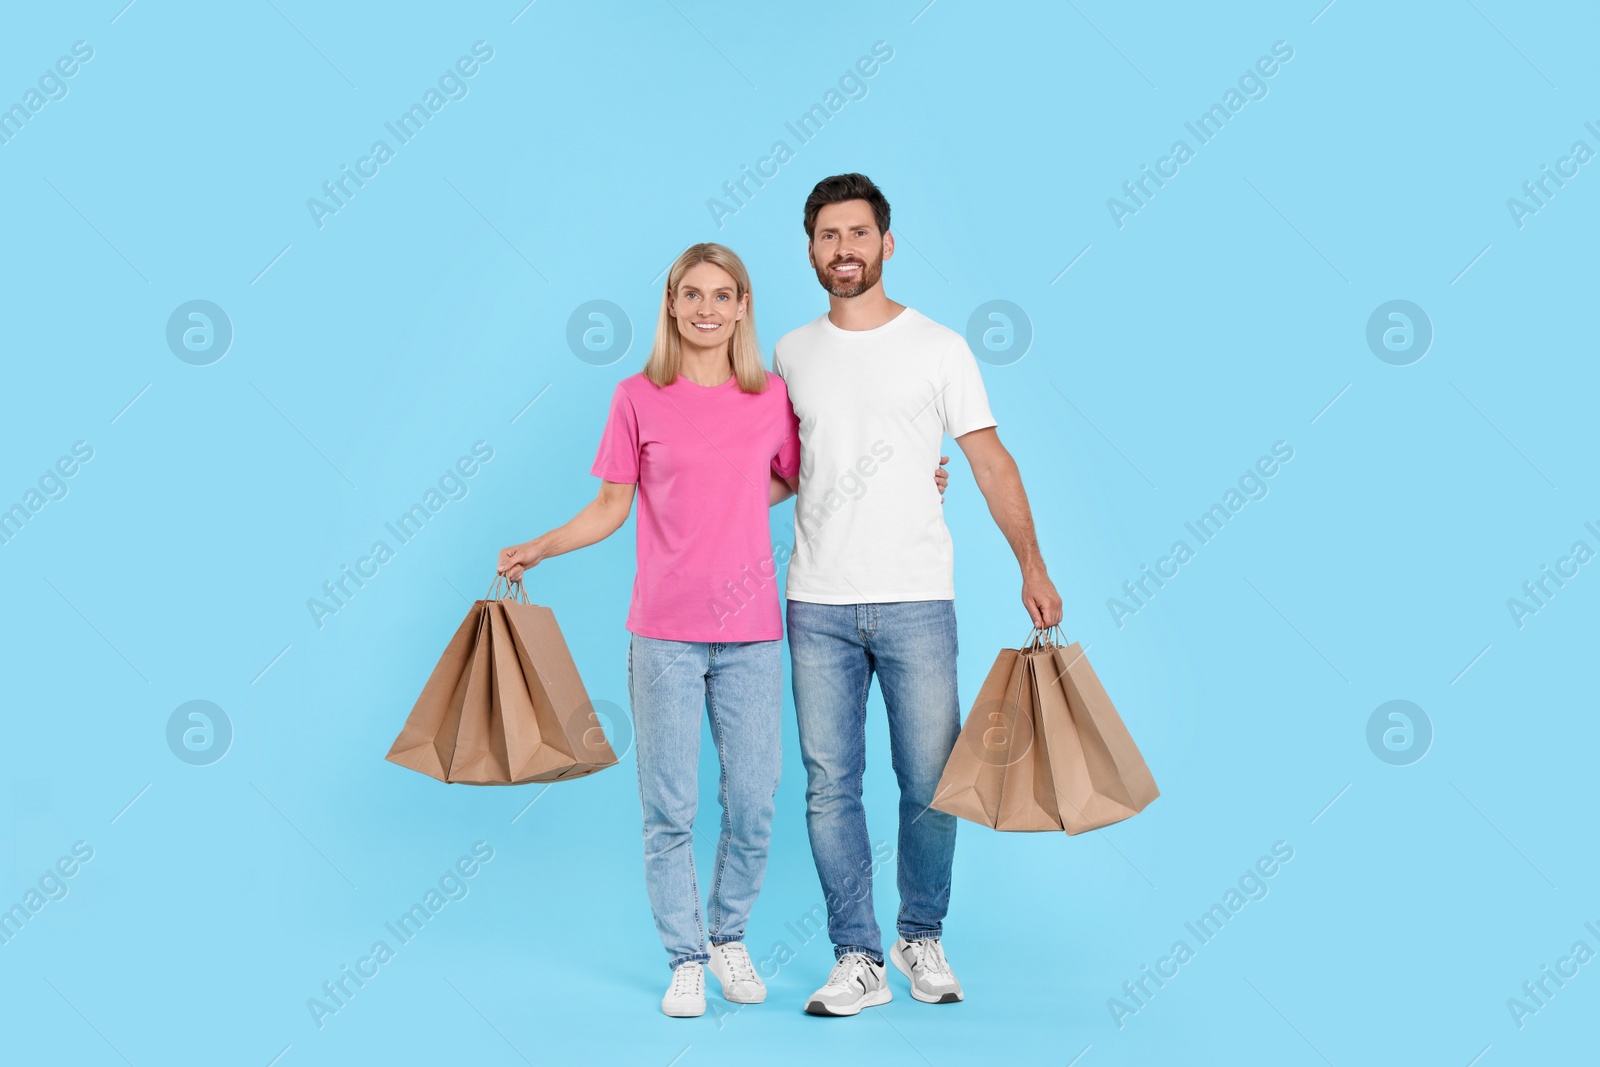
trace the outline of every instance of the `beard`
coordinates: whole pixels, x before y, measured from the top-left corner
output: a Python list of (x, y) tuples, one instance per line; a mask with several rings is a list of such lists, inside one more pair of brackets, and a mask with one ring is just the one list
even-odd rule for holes
[(843, 262), (862, 262), (862, 270), (854, 281), (837, 281), (830, 273), (832, 266), (837, 265), (838, 260), (826, 266), (817, 266), (815, 270), (819, 282), (832, 296), (846, 299), (856, 297), (869, 290), (880, 281), (883, 267), (882, 257), (878, 256), (869, 262), (853, 257), (847, 257)]

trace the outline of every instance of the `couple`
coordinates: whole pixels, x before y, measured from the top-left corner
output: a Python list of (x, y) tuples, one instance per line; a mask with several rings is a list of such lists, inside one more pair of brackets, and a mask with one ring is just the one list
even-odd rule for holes
[[(950, 893), (956, 819), (928, 806), (959, 732), (952, 543), (941, 514), (943, 434), (960, 444), (993, 516), (1022, 565), (1024, 603), (1038, 628), (1058, 624), (1062, 605), (1040, 555), (1017, 466), (997, 436), (976, 361), (962, 336), (887, 298), (880, 281), (893, 251), (888, 202), (868, 177), (849, 173), (817, 183), (803, 209), (810, 261), (829, 298), (829, 312), (779, 340), (770, 374), (761, 365), (746, 267), (723, 245), (697, 243), (682, 254), (668, 271), (655, 340), (645, 370), (617, 385), (592, 472), (603, 480), (597, 497), (565, 525), (499, 552), (498, 571), (514, 580), (541, 560), (601, 541), (625, 523), (638, 487), (637, 569), (629, 615), (629, 688), (635, 731), (648, 896), (674, 974), (661, 1008), (670, 1017), (705, 1013), (704, 964), (731, 1003), (760, 1003), (767, 993), (742, 939), (763, 878), (781, 762), (781, 623), (767, 510), (797, 491), (796, 538), (785, 590), (793, 691), (807, 785), (807, 831), (827, 906), (836, 966), (804, 1008), (814, 1015), (850, 1015), (891, 999), (871, 890), (873, 863), (862, 803), (868, 685), (876, 672), (888, 714), (893, 766), (899, 783), (898, 934), (888, 958), (910, 979), (912, 997), (931, 1004), (964, 997), (940, 943)], [(718, 751), (723, 812), (708, 906), (703, 914), (692, 851), (702, 708)]]

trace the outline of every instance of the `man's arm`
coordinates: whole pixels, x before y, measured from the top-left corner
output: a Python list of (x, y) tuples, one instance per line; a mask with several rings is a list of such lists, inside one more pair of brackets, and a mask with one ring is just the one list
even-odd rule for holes
[(984, 496), (994, 520), (1009, 543), (1018, 561), (1023, 577), (1022, 599), (1035, 625), (1042, 628), (1058, 624), (1062, 617), (1062, 601), (1049, 577), (1038, 546), (1030, 508), (1017, 465), (992, 426), (964, 434), (955, 439), (969, 462), (976, 484)]

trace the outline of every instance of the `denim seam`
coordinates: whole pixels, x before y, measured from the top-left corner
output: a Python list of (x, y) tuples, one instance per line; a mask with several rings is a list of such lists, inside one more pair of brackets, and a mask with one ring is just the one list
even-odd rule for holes
[(919, 940), (936, 939), (942, 938), (942, 922), (935, 925), (934, 931), (930, 933), (926, 931), (908, 931), (903, 928), (897, 928), (897, 934), (908, 942)]
[(697, 941), (702, 945), (706, 943), (705, 924), (700, 903), (698, 884), (698, 878), (693, 869), (692, 852), (693, 833), (691, 828), (689, 847), (691, 851), (690, 863), (691, 885), (694, 901), (694, 914), (697, 937)]
[[(692, 889), (693, 893), (696, 929), (698, 942), (702, 945), (706, 944), (706, 926), (701, 906), (698, 883), (698, 876), (694, 866), (693, 853), (694, 825), (691, 820), (688, 846)], [(698, 734), (699, 718), (696, 714), (694, 727), (695, 733)], [(708, 674), (711, 651), (708, 646)]]
[(637, 721), (638, 703), (634, 689), (634, 648), (635, 638), (630, 638), (628, 654), (628, 683), (630, 703), (630, 710), (634, 717), (635, 725), (635, 754), (636, 776), (641, 803), (641, 823), (644, 819), (643, 800), (644, 794), (642, 760), (637, 750), (639, 746), (637, 742), (638, 734)]
[(857, 953), (865, 955), (879, 965), (883, 965), (885, 961), (881, 950), (870, 949), (862, 946), (834, 946), (836, 961), (849, 953)]
[(672, 959), (669, 963), (669, 969), (674, 969), (686, 962), (693, 961), (703, 963), (701, 964), (709, 963), (710, 958), (708, 953), (700, 952), (696, 953), (683, 954)]
[(869, 698), (873, 667), (869, 647), (867, 668), (863, 675), (863, 682), (860, 693), (856, 718), (856, 724), (860, 731), (862, 739), (863, 756), (859, 772), (856, 777), (855, 794), (859, 799), (863, 794), (864, 773), (866, 764), (865, 751), (865, 729), (866, 711)]
[[(866, 649), (870, 652), (872, 639), (876, 634), (879, 622), (876, 605), (868, 603), (859, 605), (856, 623), (856, 631)], [(869, 628), (862, 630), (860, 609), (864, 608)]]
[(723, 742), (723, 733), (716, 697), (716, 679), (713, 673), (708, 672), (706, 688), (714, 744), (717, 750), (719, 765), (719, 803), (722, 809), (721, 826), (716, 854), (715, 871), (711, 893), (711, 900), (713, 907), (712, 926), (720, 932), (723, 919), (723, 909), (720, 891), (727, 860), (731, 826), (729, 817), (726, 786), (727, 768)]
[[(866, 711), (869, 699), (871, 680), (873, 672), (869, 645), (867, 649), (868, 661), (867, 668), (863, 674), (863, 684), (860, 693), (856, 723), (862, 739), (863, 756), (855, 783), (855, 796), (859, 798), (863, 796), (864, 775), (866, 766), (865, 749), (865, 729)], [(865, 872), (866, 885), (865, 904), (868, 917), (872, 917), (874, 895), (872, 891), (871, 876), (870, 872)], [(862, 949), (863, 952), (882, 963), (881, 952), (874, 956), (872, 951)]]

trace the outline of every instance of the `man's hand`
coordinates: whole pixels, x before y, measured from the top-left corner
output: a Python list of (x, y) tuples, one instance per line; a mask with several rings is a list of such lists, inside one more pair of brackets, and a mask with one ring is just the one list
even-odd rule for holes
[(940, 503), (942, 504), (948, 481), (948, 474), (944, 467), (949, 460), (949, 456), (941, 456), (935, 474), (935, 480), (940, 496)]
[(1032, 619), (1035, 627), (1045, 629), (1059, 624), (1062, 619), (1062, 600), (1048, 576), (1042, 568), (1025, 575), (1022, 590), (1022, 600)]

